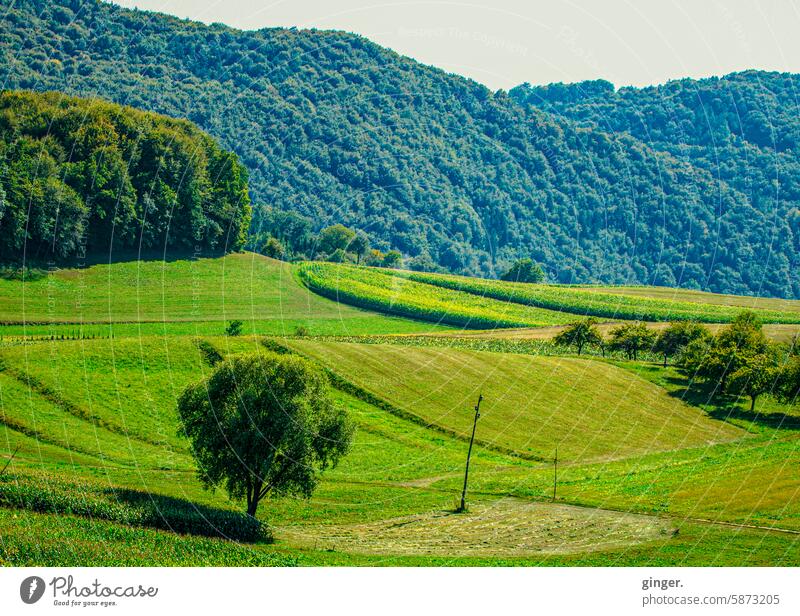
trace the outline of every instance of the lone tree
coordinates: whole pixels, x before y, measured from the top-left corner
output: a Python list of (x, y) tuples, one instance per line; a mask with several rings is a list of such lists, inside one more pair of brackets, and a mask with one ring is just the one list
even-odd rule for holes
[(529, 258), (525, 258), (515, 261), (510, 268), (500, 278), (505, 281), (531, 283), (541, 283), (545, 277), (543, 270), (540, 266)]
[(579, 356), (586, 345), (591, 345), (601, 346), (604, 340), (596, 326), (597, 320), (591, 317), (582, 321), (578, 321), (571, 323), (561, 332), (553, 338), (553, 342), (557, 345), (576, 348)]
[(328, 380), (323, 371), (306, 360), (296, 356), (262, 353), (238, 356), (218, 364), (207, 378), (187, 388), (178, 400), (178, 411), (183, 430), (190, 440), (192, 453), (197, 463), (199, 479), (208, 489), (223, 485), (232, 498), (245, 499), (248, 515), (255, 516), (259, 502), (268, 495), (298, 495), (309, 498), (317, 484), (319, 474), (330, 466), (334, 466), (349, 449), (352, 440), (353, 428), (344, 410), (334, 405), (330, 397)]
[(369, 240), (367, 236), (364, 232), (359, 230), (356, 233), (349, 247), (349, 251), (353, 253), (356, 257), (356, 261), (357, 265), (360, 265), (362, 258), (369, 252), (370, 248)]
[(663, 355), (664, 361), (663, 366), (667, 366), (669, 358), (682, 352), (692, 342), (699, 339), (705, 339), (710, 335), (707, 328), (697, 322), (687, 321), (673, 322), (659, 334), (655, 344), (653, 350)]
[(638, 360), (638, 353), (643, 350), (652, 349), (656, 341), (657, 333), (649, 329), (642, 323), (627, 323), (616, 328), (611, 331), (611, 339), (608, 345), (609, 349), (624, 352), (629, 359)]

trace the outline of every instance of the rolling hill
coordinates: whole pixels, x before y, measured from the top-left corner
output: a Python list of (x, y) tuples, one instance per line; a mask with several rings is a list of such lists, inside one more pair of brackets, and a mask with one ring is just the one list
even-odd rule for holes
[[(23, 0), (10, 6), (0, 21), (0, 77), (6, 88), (55, 89), (74, 94), (91, 95), (193, 121), (237, 153), (249, 171), (256, 231), (263, 206), (282, 208), (308, 215), (317, 227), (340, 222), (366, 230), (376, 248), (402, 250), (413, 267), (494, 276), (516, 257), (529, 256), (543, 264), (551, 282), (603, 282), (611, 284), (662, 284), (731, 293), (800, 297), (797, 278), (798, 232), (792, 168), (793, 149), (780, 146), (780, 204), (775, 205), (739, 180), (744, 159), (753, 173), (766, 179), (775, 161), (769, 148), (758, 158), (744, 158), (748, 150), (730, 149), (731, 172), (723, 175), (681, 151), (682, 133), (661, 132), (675, 147), (666, 148), (620, 126), (588, 125), (560, 109), (545, 108), (405, 58), (353, 34), (272, 28), (246, 33), (217, 24), (209, 26), (90, 0)], [(758, 72), (738, 79), (750, 83), (736, 100), (758, 106), (761, 94), (786, 78)], [(778, 131), (791, 131), (794, 120), (788, 112)], [(669, 115), (672, 97), (660, 99)]]
[[(800, 558), (791, 530), (797, 529), (798, 478), (792, 471), (800, 451), (795, 409), (766, 398), (757, 416), (734, 400), (695, 399), (684, 375), (655, 364), (470, 350), (459, 346), (451, 328), (359, 309), (316, 295), (303, 286), (290, 265), (251, 254), (232, 254), (223, 258), (167, 262), (120, 263), (54, 272), (35, 281), (2, 280), (3, 318), (15, 321), (23, 314), (46, 320), (43, 325), (0, 325), (0, 464), (10, 463), (0, 475), (0, 563), (10, 565), (310, 565), (683, 564), (796, 564)], [(324, 475), (312, 499), (271, 498), (259, 513), (276, 542), (251, 535), (239, 502), (201, 488), (186, 439), (179, 431), (175, 404), (184, 387), (209, 372), (209, 349), (222, 355), (260, 352), (266, 347), (295, 349), (334, 373), (334, 400), (347, 408), (358, 429), (352, 452)], [(472, 405), (481, 389), (485, 397), (472, 459), (468, 513), (455, 516), (449, 509), (461, 486)], [(75, 319), (113, 320), (114, 336), (77, 336)], [(234, 315), (245, 320), (245, 330), (278, 335), (222, 336), (225, 321)], [(552, 503), (554, 447), (559, 447), (558, 495)], [(402, 346), (376, 342), (375, 338), (402, 340)], [(13, 333), (39, 329), (39, 335)]]

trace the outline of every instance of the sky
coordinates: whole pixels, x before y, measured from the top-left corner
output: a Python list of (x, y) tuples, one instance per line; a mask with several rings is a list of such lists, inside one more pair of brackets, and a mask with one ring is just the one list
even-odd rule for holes
[(507, 89), (524, 82), (540, 84), (602, 78), (618, 86), (658, 84), (674, 78), (722, 75), (747, 68), (800, 72), (800, 3), (789, 0), (598, 0), (590, 1), (548, 0), (473, 0), (468, 2), (327, 0), (115, 0), (119, 5), (163, 12), (208, 23), (219, 22), (244, 30), (278, 26), (343, 30), (363, 35), (375, 42), (424, 63), (475, 79), (493, 89)]

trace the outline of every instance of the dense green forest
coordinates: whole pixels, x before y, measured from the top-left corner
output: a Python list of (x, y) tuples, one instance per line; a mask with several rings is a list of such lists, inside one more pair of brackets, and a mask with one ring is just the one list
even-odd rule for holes
[(169, 118), (102, 101), (64, 96), (60, 93), (4, 92), (0, 93), (0, 257), (9, 261), (56, 259), (137, 248), (217, 253), (242, 247), (251, 217), (245, 171), (234, 154), (226, 151), (188, 121)]
[[(720, 186), (728, 187), (746, 198), (752, 209), (738, 211), (726, 209), (724, 203), (719, 204), (719, 220), (737, 231), (756, 224), (762, 237), (760, 242), (750, 244), (753, 256), (762, 260), (766, 269), (793, 273), (792, 289), (785, 294), (797, 296), (800, 264), (800, 124), (798, 116), (799, 75), (751, 70), (718, 78), (674, 80), (663, 85), (643, 88), (624, 87), (616, 90), (611, 83), (602, 80), (543, 86), (522, 85), (509, 91), (510, 96), (521, 104), (560, 115), (587, 129), (630, 135), (651, 147), (708, 172)], [(730, 259), (730, 255), (721, 254), (722, 264)], [(764, 290), (750, 285), (753, 291)]]
[[(311, 220), (316, 231), (337, 222), (366, 232), (374, 249), (401, 251), (407, 267), (499, 276), (515, 259), (527, 257), (542, 265), (548, 280), (557, 282), (653, 283), (728, 292), (800, 297), (800, 283), (793, 273), (800, 253), (798, 221), (757, 200), (754, 191), (685, 156), (678, 137), (676, 148), (665, 148), (635, 132), (577, 119), (548, 105), (527, 105), (524, 96), (493, 92), (474, 82), (418, 63), (349, 33), (271, 28), (244, 33), (218, 24), (209, 26), (90, 0), (21, 0), (8, 8), (0, 21), (0, 79), (7, 88), (50, 89), (95, 96), (191, 120), (236, 152), (249, 171), (254, 210), (253, 233), (262, 232), (260, 212), (292, 211)], [(763, 165), (766, 179), (776, 164), (768, 154), (764, 159), (747, 159), (746, 165)], [(778, 180), (781, 203), (789, 203), (792, 192)], [(756, 95), (761, 81), (772, 76), (754, 77)], [(791, 147), (780, 152), (791, 159)], [(600, 83), (598, 96), (609, 90)]]

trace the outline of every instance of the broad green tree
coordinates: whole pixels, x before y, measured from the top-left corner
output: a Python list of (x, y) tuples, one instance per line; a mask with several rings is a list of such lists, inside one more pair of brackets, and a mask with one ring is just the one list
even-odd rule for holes
[(753, 311), (743, 311), (726, 327), (713, 337), (707, 340), (698, 339), (688, 345), (681, 362), (684, 369), (709, 382), (716, 382), (718, 391), (727, 391), (729, 377), (743, 367), (747, 359), (757, 355), (770, 353), (770, 344), (763, 332), (760, 321)]
[(207, 378), (187, 388), (178, 400), (178, 411), (183, 430), (189, 439), (192, 453), (198, 466), (198, 475), (205, 488), (224, 486), (232, 498), (245, 500), (247, 514), (255, 516), (260, 502), (268, 496), (291, 495), (310, 497), (317, 484), (321, 472), (337, 463), (349, 450), (354, 430), (344, 410), (333, 403), (329, 391), (329, 382), (322, 369), (301, 357), (264, 352), (234, 357), (218, 364)]
[(710, 334), (706, 327), (698, 323), (690, 321), (678, 321), (670, 323), (668, 327), (661, 331), (653, 348), (657, 352), (663, 355), (664, 361), (662, 365), (667, 366), (669, 358), (678, 354), (684, 350), (687, 346), (695, 340), (708, 337)]
[(610, 333), (611, 337), (608, 347), (609, 349), (624, 352), (629, 359), (637, 360), (639, 352), (643, 350), (650, 350), (654, 347), (657, 337), (656, 332), (647, 328), (644, 323), (627, 323), (614, 329)]
[(564, 330), (554, 337), (553, 342), (557, 345), (576, 348), (578, 355), (582, 353), (583, 349), (588, 345), (602, 345), (603, 341), (602, 336), (596, 326), (597, 320), (593, 318), (587, 318), (587, 319), (570, 323)]
[(800, 355), (791, 355), (781, 368), (778, 374), (778, 385), (776, 389), (776, 393), (780, 399), (789, 404), (795, 404), (800, 402)]
[(770, 392), (774, 389), (779, 372), (776, 359), (774, 353), (760, 353), (752, 355), (748, 355), (740, 359), (740, 365), (730, 376), (727, 383), (726, 392), (746, 396), (751, 399), (750, 411), (755, 412), (756, 401), (759, 396)]
[(318, 247), (320, 252), (326, 255), (330, 255), (336, 252), (337, 250), (348, 251), (351, 243), (355, 237), (355, 232), (341, 224), (335, 224), (324, 229), (320, 232), (318, 240)]
[(502, 274), (501, 279), (505, 281), (532, 283), (540, 283), (544, 280), (545, 276), (541, 266), (528, 257), (515, 261), (507, 271)]

